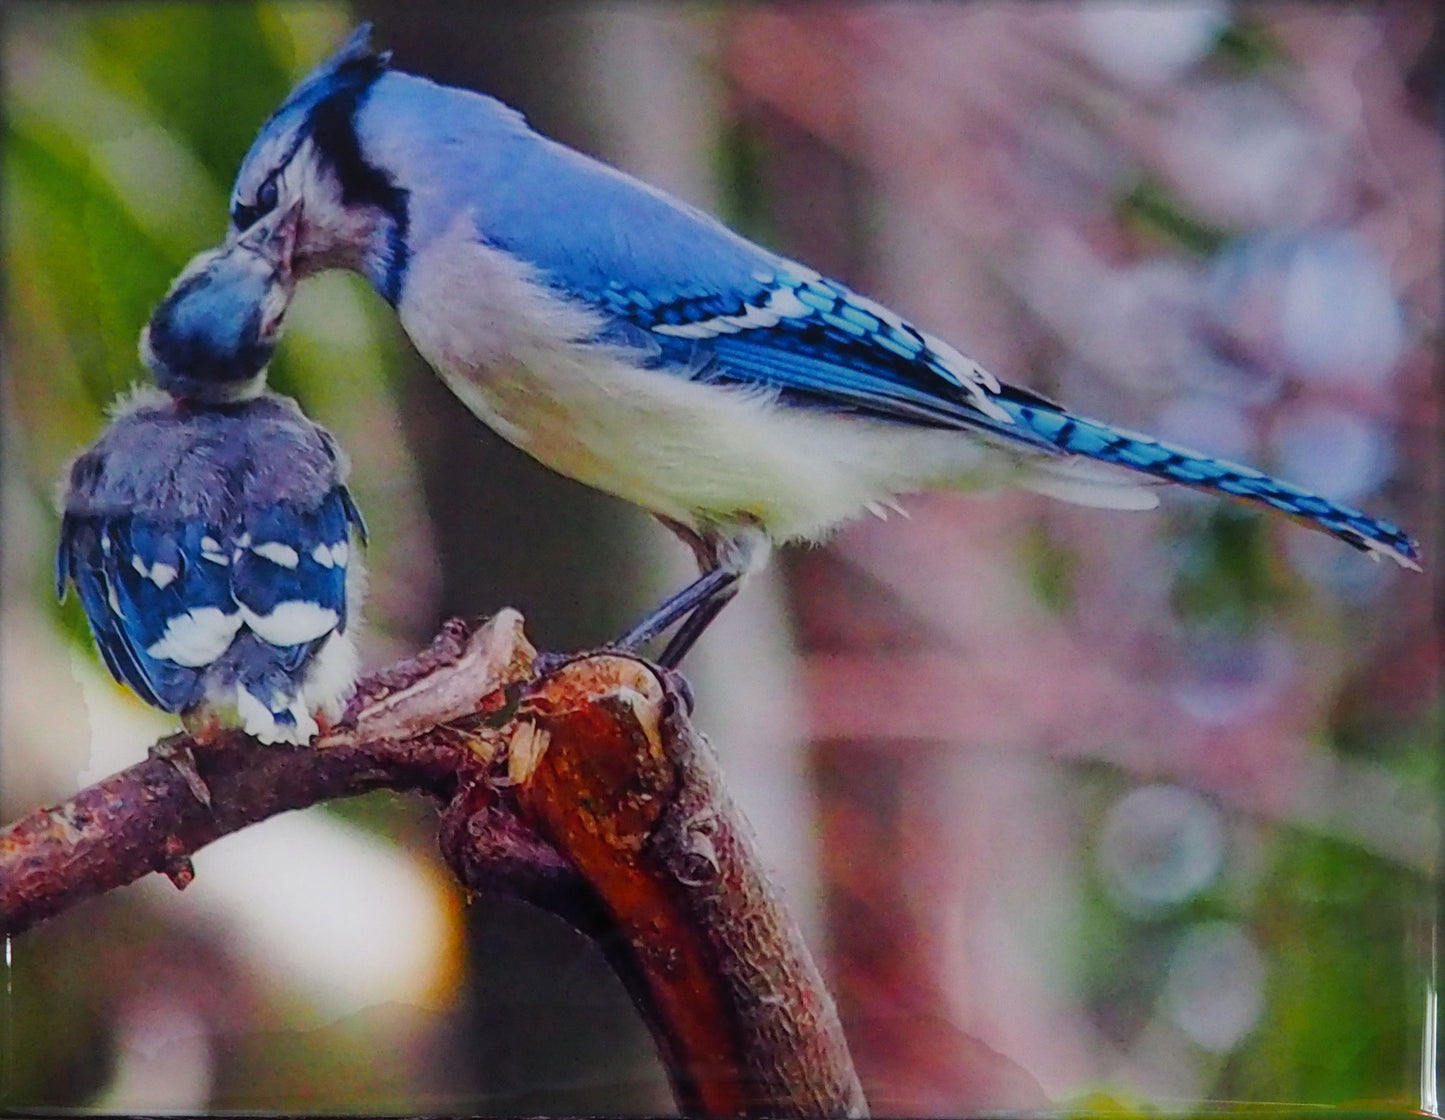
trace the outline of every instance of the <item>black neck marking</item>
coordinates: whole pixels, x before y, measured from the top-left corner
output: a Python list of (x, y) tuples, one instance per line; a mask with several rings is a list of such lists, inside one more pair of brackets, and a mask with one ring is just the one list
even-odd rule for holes
[(395, 184), (389, 175), (366, 160), (360, 149), (356, 134), (355, 119), (359, 108), (372, 86), (368, 83), (344, 86), (317, 104), (311, 114), (309, 131), (319, 158), (331, 167), (340, 185), (343, 206), (366, 205), (380, 210), (389, 219), (383, 266), (379, 274), (369, 277), (383, 295), (393, 306), (398, 301), (408, 262), (409, 192)]

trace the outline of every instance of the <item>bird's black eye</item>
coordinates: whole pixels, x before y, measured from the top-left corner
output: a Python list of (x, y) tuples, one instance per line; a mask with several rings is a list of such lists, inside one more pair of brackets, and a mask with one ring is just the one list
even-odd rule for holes
[(257, 190), (255, 202), (249, 205), (237, 202), (232, 209), (232, 223), (237, 231), (245, 231), (276, 207), (278, 200), (278, 182), (274, 174), (265, 179)]
[(259, 217), (271, 212), (276, 207), (278, 200), (278, 186), (276, 177), (273, 175), (264, 180), (257, 192), (256, 207)]

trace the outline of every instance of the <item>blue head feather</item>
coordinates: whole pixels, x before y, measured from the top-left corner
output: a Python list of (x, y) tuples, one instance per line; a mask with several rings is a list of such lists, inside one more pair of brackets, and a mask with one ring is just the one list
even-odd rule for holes
[(265, 338), (261, 328), (263, 300), (267, 286), (264, 277), (217, 275), (207, 270), (185, 277), (157, 308), (147, 329), (148, 351), (146, 358), (160, 386), (175, 395), (199, 399), (209, 396), (207, 386), (223, 397), (227, 388), (247, 384), (265, 367), (274, 349), (274, 338)]
[(222, 403), (253, 397), (264, 388), (264, 370), (278, 341), (282, 319), (294, 288), (290, 259), (299, 209), (292, 207), (269, 216), (228, 247), (200, 254), (185, 268), (154, 312), (141, 337), (141, 360), (152, 370), (160, 387), (173, 396), (208, 403)]
[(268, 195), (266, 183), (289, 162), (300, 144), (313, 134), (314, 118), (321, 107), (339, 98), (352, 103), (389, 65), (391, 53), (373, 51), (370, 44), (371, 23), (362, 23), (335, 54), (305, 77), (262, 127), (239, 170), (231, 202), (232, 225), (237, 230), (245, 230), (277, 204), (274, 184)]

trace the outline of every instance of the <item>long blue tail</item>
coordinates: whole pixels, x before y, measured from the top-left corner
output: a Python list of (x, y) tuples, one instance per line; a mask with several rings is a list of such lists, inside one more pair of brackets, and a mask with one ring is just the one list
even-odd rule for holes
[(1397, 525), (1368, 516), (1360, 510), (1328, 500), (1244, 466), (1221, 461), (1135, 433), (1116, 428), (1033, 401), (994, 398), (1015, 422), (1065, 452), (1141, 472), (1147, 475), (1279, 511), (1310, 527), (1328, 533), (1377, 559), (1383, 554), (1406, 568), (1420, 570), (1419, 544)]

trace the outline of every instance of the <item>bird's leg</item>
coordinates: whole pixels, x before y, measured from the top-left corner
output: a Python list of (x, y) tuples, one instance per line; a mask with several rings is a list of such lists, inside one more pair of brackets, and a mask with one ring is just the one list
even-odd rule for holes
[(630, 652), (634, 652), (681, 620), (692, 614), (706, 609), (714, 599), (723, 596), (718, 604), (719, 609), (734, 594), (742, 573), (723, 567), (716, 567), (706, 572), (695, 581), (667, 600), (611, 645), (615, 648)]
[[(209, 787), (199, 773), (191, 746), (178, 736), (161, 741), (148, 750), (148, 756), (169, 762), (183, 778), (195, 799), (209, 809), (212, 805)], [(221, 734), (222, 726), (214, 710), (203, 704), (181, 712), (182, 723), (193, 742), (201, 746), (208, 746)]]
[(737, 594), (742, 578), (764, 561), (770, 547), (767, 538), (759, 528), (750, 525), (734, 526), (730, 532), (704, 535), (669, 519), (659, 518), (687, 543), (697, 557), (703, 573), (697, 580), (670, 598), (614, 644), (618, 648), (633, 652), (680, 621), (682, 625), (661, 653), (659, 664), (666, 668), (675, 668), (722, 609)]
[(715, 592), (710, 600), (704, 602), (685, 618), (658, 658), (658, 664), (665, 668), (675, 669), (690, 650), (692, 646), (721, 611), (736, 596), (742, 578), (740, 572), (732, 581)]

